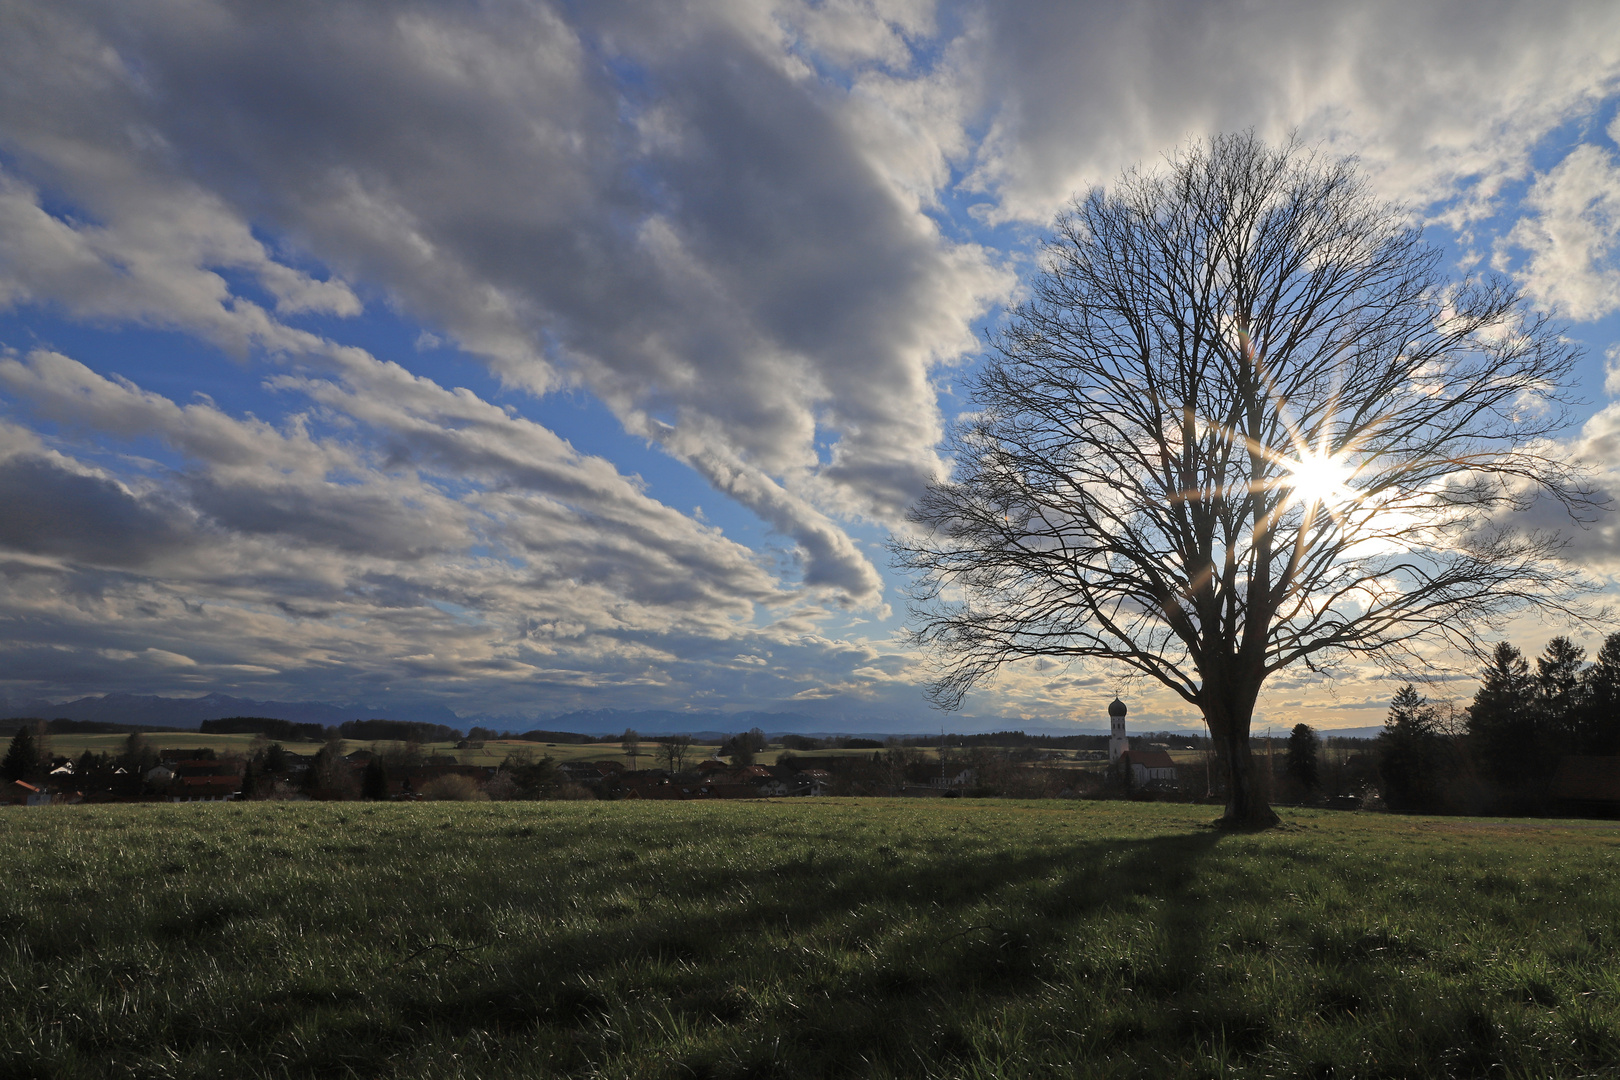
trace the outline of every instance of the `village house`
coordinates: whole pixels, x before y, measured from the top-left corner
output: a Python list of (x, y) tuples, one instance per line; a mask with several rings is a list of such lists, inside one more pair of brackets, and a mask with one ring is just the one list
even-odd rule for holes
[(1168, 752), (1162, 749), (1123, 750), (1117, 763), (1128, 778), (1129, 785), (1135, 790), (1148, 790), (1174, 787), (1177, 781), (1177, 767)]
[[(148, 773), (148, 782), (155, 787), (165, 787), (168, 801), (175, 803), (230, 801), (240, 792), (242, 781), (242, 763), (238, 760), (207, 757), (196, 757), (167, 761), (161, 766)], [(154, 782), (153, 773), (169, 772), (168, 781)]]
[(953, 775), (930, 777), (930, 786), (934, 788), (945, 788), (949, 789), (971, 787), (977, 783), (978, 774), (974, 768), (964, 768)]
[(6, 805), (33, 807), (51, 805), (51, 794), (47, 789), (21, 780), (15, 780), (7, 783), (0, 791), (4, 792), (3, 800)]

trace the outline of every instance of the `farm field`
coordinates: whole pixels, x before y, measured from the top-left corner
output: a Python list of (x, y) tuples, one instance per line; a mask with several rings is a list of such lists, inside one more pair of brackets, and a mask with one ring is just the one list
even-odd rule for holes
[(0, 1076), (733, 1077), (1278, 1077), (1571, 1076), (1602, 1074), (1620, 1060), (1620, 827), (1592, 822), (1511, 822), (1286, 811), (1286, 827), (1261, 834), (1220, 834), (1206, 827), (1210, 807), (1128, 803), (796, 799), (753, 803), (287, 803), (0, 810)]
[[(618, 744), (548, 744), (517, 740), (491, 740), (480, 749), (457, 750), (455, 742), (419, 743), (423, 755), (448, 755), (456, 757), (460, 763), (474, 765), (499, 765), (512, 752), (525, 751), (537, 757), (549, 755), (559, 761), (584, 760), (613, 760), (628, 761)], [(209, 748), (220, 754), (248, 755), (257, 747), (267, 744), (254, 734), (206, 734), (182, 731), (144, 732), (143, 737), (154, 749), (181, 748)], [(123, 751), (127, 734), (60, 733), (50, 735), (50, 749), (55, 754), (76, 757), (86, 751), (116, 755)], [(367, 740), (339, 740), (345, 752), (398, 745)], [(316, 742), (282, 741), (282, 745), (291, 752), (306, 755), (315, 753), (323, 744)], [(638, 763), (642, 769), (653, 766), (652, 746), (645, 743)], [(691, 753), (712, 753), (717, 747), (713, 744), (694, 744)]]
[[(527, 753), (537, 758), (548, 755), (559, 762), (612, 760), (642, 768), (658, 767), (657, 744), (651, 735), (642, 740), (640, 757), (633, 763), (617, 741), (585, 744), (536, 742), (516, 739), (491, 739), (479, 747), (457, 750), (455, 742), (419, 743), (424, 755), (453, 755), (461, 765), (499, 766), (512, 753)], [(266, 743), (253, 734), (206, 734), (182, 731), (154, 731), (142, 735), (154, 749), (207, 747), (219, 754), (248, 755)], [(75, 758), (86, 751), (116, 755), (123, 750), (126, 734), (55, 733), (50, 736), (51, 752)], [(760, 764), (775, 764), (784, 754), (869, 758), (874, 750), (829, 748), (806, 751), (788, 751), (775, 746), (756, 755)], [(1074, 750), (1059, 750), (1047, 764), (1057, 767), (1102, 771), (1107, 763), (1089, 759)], [(1203, 767), (1204, 752), (1174, 747), (1168, 751), (1177, 765)], [(340, 740), (344, 753), (360, 749), (386, 748), (395, 744), (365, 740)], [(687, 754), (691, 764), (715, 753), (717, 743), (694, 743)], [(282, 742), (288, 750), (308, 756), (320, 748), (320, 742)], [(1284, 740), (1278, 740), (1274, 753), (1277, 767), (1281, 767)], [(1344, 757), (1349, 751), (1324, 747), (1321, 755)], [(937, 748), (919, 748), (925, 759), (937, 760)], [(951, 750), (954, 759), (968, 752), (958, 747)], [(1257, 750), (1264, 760), (1265, 749)]]
[[(559, 762), (613, 760), (630, 767), (632, 763), (617, 741), (602, 743), (546, 743), (515, 739), (495, 739), (458, 751), (455, 742), (419, 743), (423, 755), (449, 755), (466, 765), (500, 765), (511, 753), (527, 753), (537, 758), (548, 755)], [(205, 734), (183, 731), (156, 731), (143, 733), (143, 739), (155, 749), (180, 748), (210, 748), (219, 754), (247, 755), (268, 743), (254, 734)], [(117, 756), (124, 748), (127, 734), (56, 733), (49, 736), (51, 753), (75, 758), (87, 750)], [(656, 767), (658, 744), (650, 737), (643, 739), (635, 765), (642, 769)], [(803, 755), (870, 758), (874, 750), (831, 748), (797, 752)], [(347, 739), (339, 741), (345, 754), (360, 749), (385, 749), (397, 743)], [(718, 743), (693, 743), (686, 755), (690, 764), (716, 753)], [(284, 748), (302, 755), (314, 754), (322, 744), (317, 742), (282, 741)], [(775, 747), (759, 753), (756, 760), (762, 764), (774, 764), (782, 755), (796, 753)], [(1058, 764), (1072, 764), (1073, 752), (1065, 752)], [(937, 749), (927, 748), (921, 752), (937, 761)], [(1198, 756), (1189, 752), (1189, 760)]]

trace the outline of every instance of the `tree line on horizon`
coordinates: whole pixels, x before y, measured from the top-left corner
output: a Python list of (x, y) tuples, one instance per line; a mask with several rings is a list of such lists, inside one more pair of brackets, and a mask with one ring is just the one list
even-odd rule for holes
[(1385, 727), (1378, 741), (1379, 771), (1386, 802), (1391, 809), (1411, 812), (1524, 814), (1545, 812), (1552, 804), (1552, 782), (1561, 760), (1568, 755), (1606, 757), (1620, 753), (1620, 631), (1608, 636), (1590, 664), (1585, 650), (1563, 635), (1553, 638), (1532, 666), (1517, 647), (1504, 641), (1493, 647), (1472, 700), (1464, 709), (1445, 702), (1431, 702), (1411, 684), (1403, 685), (1392, 699)]

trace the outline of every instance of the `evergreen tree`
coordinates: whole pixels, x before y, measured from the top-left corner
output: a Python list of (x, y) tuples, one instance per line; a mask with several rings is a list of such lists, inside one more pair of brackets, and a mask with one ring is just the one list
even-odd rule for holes
[(755, 761), (756, 755), (754, 749), (745, 736), (734, 736), (725, 743), (720, 749), (720, 753), (730, 758), (732, 764), (738, 766), (752, 765)]
[(1575, 753), (1603, 756), (1620, 754), (1620, 631), (1607, 637), (1594, 662), (1583, 674), (1583, 703), (1575, 727)]
[(1379, 779), (1383, 786), (1383, 796), (1392, 809), (1413, 813), (1443, 813), (1472, 807), (1474, 796), (1457, 786), (1466, 776), (1466, 767), (1444, 710), (1437, 708), (1408, 684), (1396, 691), (1379, 737)]
[(1586, 652), (1563, 635), (1552, 639), (1536, 663), (1535, 696), (1542, 757), (1554, 761), (1559, 754), (1573, 752), (1585, 705), (1586, 682), (1582, 679)]
[(768, 743), (761, 729), (755, 727), (746, 732), (731, 737), (724, 741), (718, 749), (717, 754), (723, 757), (729, 757), (733, 765), (750, 765), (756, 761), (758, 753), (766, 748)]
[(389, 796), (389, 780), (386, 769), (380, 758), (373, 757), (364, 770), (362, 785), (362, 797), (367, 800), (387, 800)]
[(1536, 690), (1527, 663), (1517, 648), (1502, 641), (1494, 649), (1470, 708), (1467, 729), (1474, 750), (1487, 776), (1506, 792), (1517, 792), (1527, 787), (1528, 773), (1541, 771), (1535, 759), (1539, 757)]
[(536, 761), (529, 755), (511, 754), (502, 767), (502, 772), (506, 774), (517, 797), (527, 799), (544, 799), (554, 797), (565, 779), (553, 757), (547, 755)]
[(254, 761), (250, 759), (245, 765), (241, 782), (240, 797), (244, 800), (252, 800), (257, 797), (260, 784), (259, 771), (256, 767)]
[(37, 744), (33, 732), (27, 727), (21, 727), (11, 741), (6, 754), (0, 762), (0, 774), (8, 781), (21, 780), (37, 771), (40, 765)]
[(58, 764), (55, 760), (51, 742), (49, 724), (41, 718), (33, 723), (33, 735), (35, 751), (38, 768), (41, 772), (47, 772)]
[(1298, 723), (1292, 729), (1287, 745), (1285, 765), (1285, 773), (1300, 786), (1307, 795), (1315, 791), (1318, 781), (1318, 763), (1320, 740), (1312, 728), (1304, 723)]
[(1433, 729), (1434, 715), (1423, 696), (1407, 683), (1392, 698), (1384, 729), (1378, 740), (1378, 768), (1385, 799), (1391, 809), (1406, 812), (1432, 811), (1440, 808), (1440, 776), (1441, 758), (1438, 735)]

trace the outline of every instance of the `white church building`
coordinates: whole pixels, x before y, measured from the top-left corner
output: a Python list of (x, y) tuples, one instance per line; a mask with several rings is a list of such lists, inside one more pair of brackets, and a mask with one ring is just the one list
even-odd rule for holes
[(1125, 723), (1127, 706), (1117, 698), (1108, 707), (1110, 722), (1109, 757), (1110, 764), (1128, 771), (1131, 787), (1138, 788), (1172, 786), (1176, 783), (1177, 773), (1173, 759), (1162, 749), (1141, 750), (1131, 751), (1126, 734)]
[(1126, 735), (1125, 722), (1127, 707), (1117, 696), (1108, 707), (1110, 722), (1109, 759), (1111, 764), (1117, 763), (1121, 755), (1128, 751), (1129, 747)]

